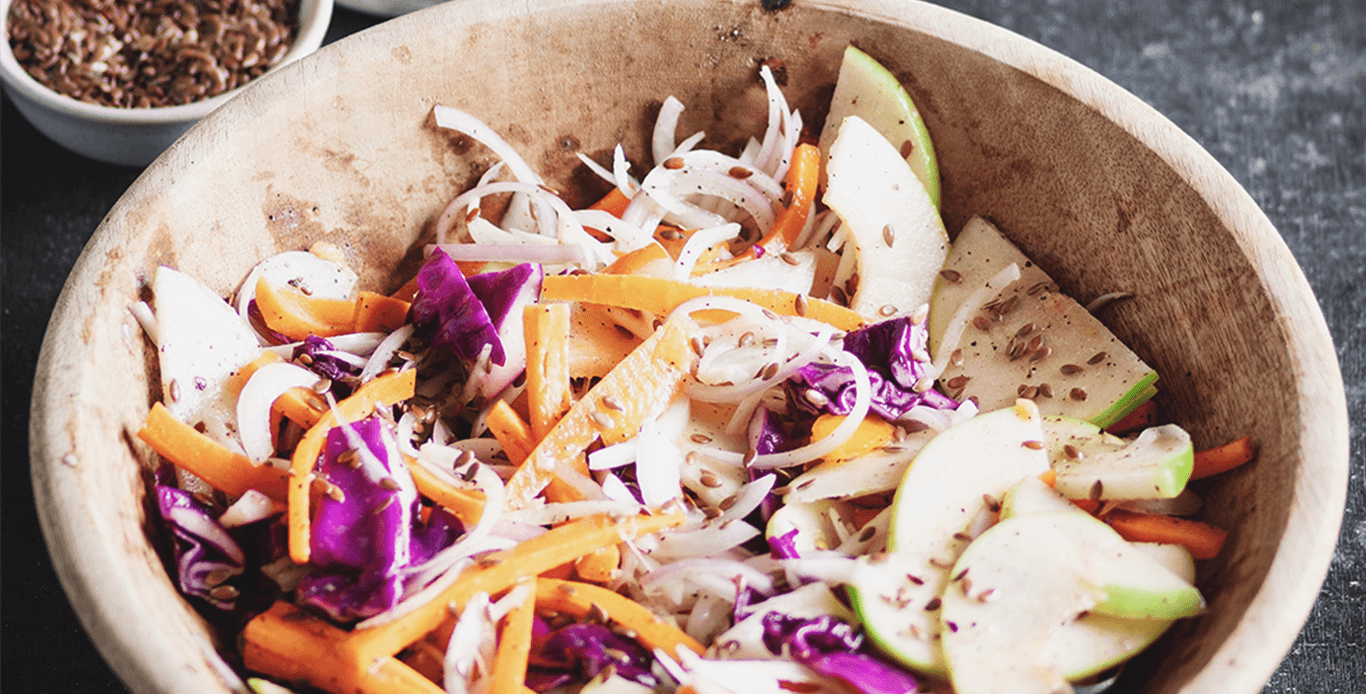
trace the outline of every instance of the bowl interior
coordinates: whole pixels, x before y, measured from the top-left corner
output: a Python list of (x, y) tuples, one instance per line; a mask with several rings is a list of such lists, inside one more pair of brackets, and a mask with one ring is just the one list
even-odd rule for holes
[(931, 6), (867, 2), (801, 3), (770, 12), (757, 3), (675, 2), (538, 2), (525, 14), (495, 4), (453, 3), (409, 15), (329, 47), (244, 94), (203, 122), (145, 173), (105, 220), (72, 274), (49, 329), (35, 387), (33, 471), (46, 533), (65, 586), (101, 650), (130, 685), (140, 691), (225, 691), (212, 628), (178, 598), (158, 555), (143, 484), (155, 457), (133, 436), (158, 392), (155, 357), (127, 310), (159, 263), (187, 270), (227, 296), (257, 259), (326, 239), (344, 248), (368, 288), (386, 290), (403, 283), (441, 207), (493, 160), (488, 150), (434, 128), (430, 108), (439, 103), (471, 111), (497, 130), (576, 205), (606, 191), (575, 158), (580, 151), (604, 162), (619, 141), (633, 161), (648, 162), (648, 132), (662, 99), (673, 94), (686, 105), (679, 132), (707, 131), (709, 142), (730, 143), (761, 132), (766, 106), (757, 66), (767, 60), (816, 133), (846, 44), (853, 43), (895, 70), (923, 112), (940, 157), (946, 226), (955, 233), (972, 214), (989, 217), (1082, 303), (1111, 290), (1135, 295), (1105, 309), (1100, 318), (1160, 372), (1162, 411), (1191, 431), (1198, 449), (1250, 434), (1261, 449), (1256, 464), (1193, 487), (1207, 499), (1202, 518), (1231, 531), (1223, 554), (1200, 565), (1199, 583), (1211, 602), (1207, 615), (1180, 624), (1123, 676), (1121, 691), (1259, 691), (1303, 623), (1327, 567), (1346, 490), (1346, 410), (1330, 341), (1306, 283), (1264, 216), (1213, 159), (1136, 99), (1070, 61), (1006, 32)]

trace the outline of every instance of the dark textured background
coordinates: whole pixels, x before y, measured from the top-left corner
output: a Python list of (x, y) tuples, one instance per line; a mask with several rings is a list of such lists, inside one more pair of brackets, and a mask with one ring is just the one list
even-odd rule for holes
[[(967, 0), (942, 4), (1011, 29), (1082, 62), (1148, 102), (1196, 139), (1240, 181), (1269, 216), (1304, 269), (1328, 321), (1342, 366), (1352, 424), (1352, 471), (1347, 510), (1333, 564), (1314, 611), (1294, 647), (1265, 688), (1265, 694), (1366, 692), (1366, 481), (1366, 242), (1366, 0), (1291, 2), (1279, 0), (1106, 2), (1097, 0)], [(91, 232), (140, 170), (93, 163), (62, 150), (32, 129), (5, 98), (0, 106), (3, 128), (0, 168), (0, 227), (3, 231), (3, 439), (3, 576), (0, 639), (4, 690), (9, 693), (126, 692), (89, 642), (55, 578), (38, 526), (27, 468), (27, 433), (30, 390), (43, 330), (64, 280)], [(328, 40), (368, 27), (376, 19), (338, 8)]]

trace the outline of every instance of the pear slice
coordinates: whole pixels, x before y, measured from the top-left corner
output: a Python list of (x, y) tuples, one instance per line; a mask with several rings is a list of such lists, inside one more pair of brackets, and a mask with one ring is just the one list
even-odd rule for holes
[(855, 115), (844, 119), (838, 135), (830, 147), (827, 168), (829, 178), (823, 201), (842, 219), (856, 258), (859, 278), (849, 306), (871, 323), (911, 313), (929, 301), (934, 283), (948, 253), (949, 240), (937, 210), (924, 187), (894, 147), (868, 123)]
[[(988, 222), (976, 217), (963, 228), (937, 280), (929, 318), (929, 342), (936, 364), (948, 363), (938, 382), (947, 394), (961, 400), (974, 396), (983, 409), (1003, 407), (1024, 393), (1036, 398), (1045, 415), (1065, 415), (1107, 427), (1154, 395), (1157, 374), (1077, 302), (1061, 293), (1054, 281)], [(990, 280), (1013, 262), (1019, 269), (1021, 276), (978, 306), (963, 306)], [(949, 325), (960, 310), (969, 311), (973, 320), (953, 345), (944, 344)], [(946, 353), (958, 355), (954, 360), (945, 358)]]
[(1041, 474), (1049, 468), (1043, 447), (1041, 420), (1032, 402), (1021, 401), (1017, 406), (977, 416), (943, 432), (929, 442), (914, 459), (899, 486), (892, 507), (888, 553), (877, 560), (860, 560), (849, 584), (850, 602), (871, 640), (888, 655), (921, 672), (942, 675), (946, 671), (939, 643), (938, 597), (949, 582), (949, 569), (978, 528), (995, 520), (995, 501), (1023, 478)]
[(1027, 477), (1003, 495), (999, 514), (1001, 519), (1022, 515), (1069, 512), (1086, 513), (1065, 497), (1036, 477)]
[(1057, 477), (1054, 488), (1065, 497), (1076, 499), (1089, 498), (1098, 500), (1174, 498), (1182, 492), (1191, 475), (1193, 463), (1193, 447), (1189, 435), (1175, 424), (1147, 428), (1131, 441), (1107, 434), (1091, 423), (1065, 417), (1046, 417), (1044, 425), (1047, 448)]
[(170, 413), (182, 422), (201, 428), (206, 435), (234, 450), (242, 450), (236, 435), (236, 391), (228, 385), (230, 378), (262, 353), (257, 336), (224, 299), (195, 279), (181, 272), (163, 266), (157, 268), (152, 286), (158, 327), (158, 351), (164, 403)]
[(940, 200), (940, 180), (935, 152), (927, 129), (916, 106), (895, 76), (882, 65), (859, 49), (849, 45), (845, 50), (828, 115), (819, 140), (820, 150), (827, 155), (841, 124), (847, 116), (857, 116), (869, 123), (896, 148), (922, 183), (934, 206), (938, 208)]
[(893, 491), (898, 487), (914, 457), (938, 432), (929, 429), (908, 434), (900, 441), (881, 450), (864, 454), (845, 460), (829, 460), (818, 464), (792, 480), (787, 486), (791, 491), (784, 497), (785, 503), (804, 502), (825, 498), (837, 498), (846, 499)]

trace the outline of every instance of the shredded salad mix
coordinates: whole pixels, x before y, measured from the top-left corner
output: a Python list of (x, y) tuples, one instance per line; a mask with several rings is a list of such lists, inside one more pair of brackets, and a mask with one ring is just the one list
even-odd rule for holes
[[(956, 263), (936, 212), (938, 184), (913, 177), (906, 151), (930, 143), (890, 142), (855, 114), (819, 144), (763, 66), (770, 112), (742, 152), (707, 150), (703, 133), (675, 139), (683, 103), (666, 99), (654, 127), (648, 170), (617, 147), (611, 162), (582, 161), (612, 187), (597, 205), (575, 211), (489, 126), (472, 114), (436, 106), (435, 123), (487, 146), (497, 163), (441, 212), (422, 268), (392, 295), (361, 289), (339, 251), (325, 242), (262, 260), (228, 302), (174, 268), (157, 269), (152, 303), (132, 307), (160, 354), (164, 401), (154, 405), (139, 436), (167, 461), (154, 496), (175, 548), (171, 571), (185, 596), (237, 635), (238, 651), (225, 655), (258, 691), (401, 692), (808, 692), (1027, 691), (1001, 679), (1039, 669), (1040, 692), (1100, 681), (1174, 619), (1200, 611), (1189, 560), (1217, 554), (1223, 531), (1183, 517), (1200, 506), (1184, 483), (1250, 459), (1248, 440), (1193, 455), (1183, 431), (1153, 425), (1152, 378), (1136, 378), (1099, 418), (1123, 439), (1066, 414), (1109, 386), (1088, 378), (1120, 347), (1062, 367), (1062, 377), (1007, 384), (1005, 397), (971, 391), (996, 371), (972, 371), (973, 350), (997, 333), (1000, 368), (1059, 369), (1047, 358), (1062, 348), (1040, 323), (1011, 324), (1012, 299), (1061, 296), (1015, 261), (981, 268)], [(1096, 524), (1094, 548), (1157, 542), (1170, 549), (1159, 585), (1167, 611), (1122, 599), (1098, 561), (1059, 565), (1051, 582), (1078, 587), (1064, 600), (1008, 571), (1075, 534), (1062, 515)], [(1066, 665), (1046, 646), (1058, 628), (1038, 632), (1039, 604), (1058, 605), (1054, 621), (1087, 627), (1095, 663)], [(994, 636), (974, 636), (978, 611), (991, 632), (1031, 637), (1023, 655), (983, 660)], [(858, 198), (864, 169), (912, 198), (906, 203)], [(1031, 596), (1032, 616), (1014, 616), (1010, 586)], [(918, 260), (908, 266), (880, 267), (878, 258), (899, 253)], [(1008, 523), (1035, 545), (999, 538)]]

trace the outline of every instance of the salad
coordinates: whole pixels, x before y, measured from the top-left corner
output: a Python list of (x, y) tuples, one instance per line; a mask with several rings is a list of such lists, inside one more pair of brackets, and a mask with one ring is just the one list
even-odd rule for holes
[(706, 149), (704, 132), (676, 140), (683, 103), (665, 100), (654, 127), (648, 170), (616, 148), (611, 163), (580, 157), (611, 189), (589, 209), (572, 210), (495, 130), (472, 114), (436, 106), (435, 123), (485, 145), (497, 162), (440, 213), (421, 269), (390, 295), (361, 288), (339, 250), (324, 242), (264, 259), (228, 301), (172, 267), (156, 270), (151, 303), (132, 307), (158, 351), (163, 391), (138, 435), (169, 463), (158, 475), (154, 498), (175, 550), (169, 567), (184, 595), (237, 638), (231, 659), (258, 692), (655, 692), (1054, 692), (1103, 683), (1175, 621), (1204, 610), (1193, 562), (1217, 555), (1225, 532), (1189, 518), (1202, 503), (1186, 483), (1249, 461), (1255, 453), (1247, 439), (1197, 453), (1182, 428), (1157, 420), (1157, 374), (1092, 316), (1120, 293), (1080, 306), (987, 220), (973, 219), (951, 243), (939, 215), (939, 176), (931, 138), (907, 93), (875, 59), (848, 48), (822, 132), (809, 132), (764, 65), (769, 117), (740, 153)]

